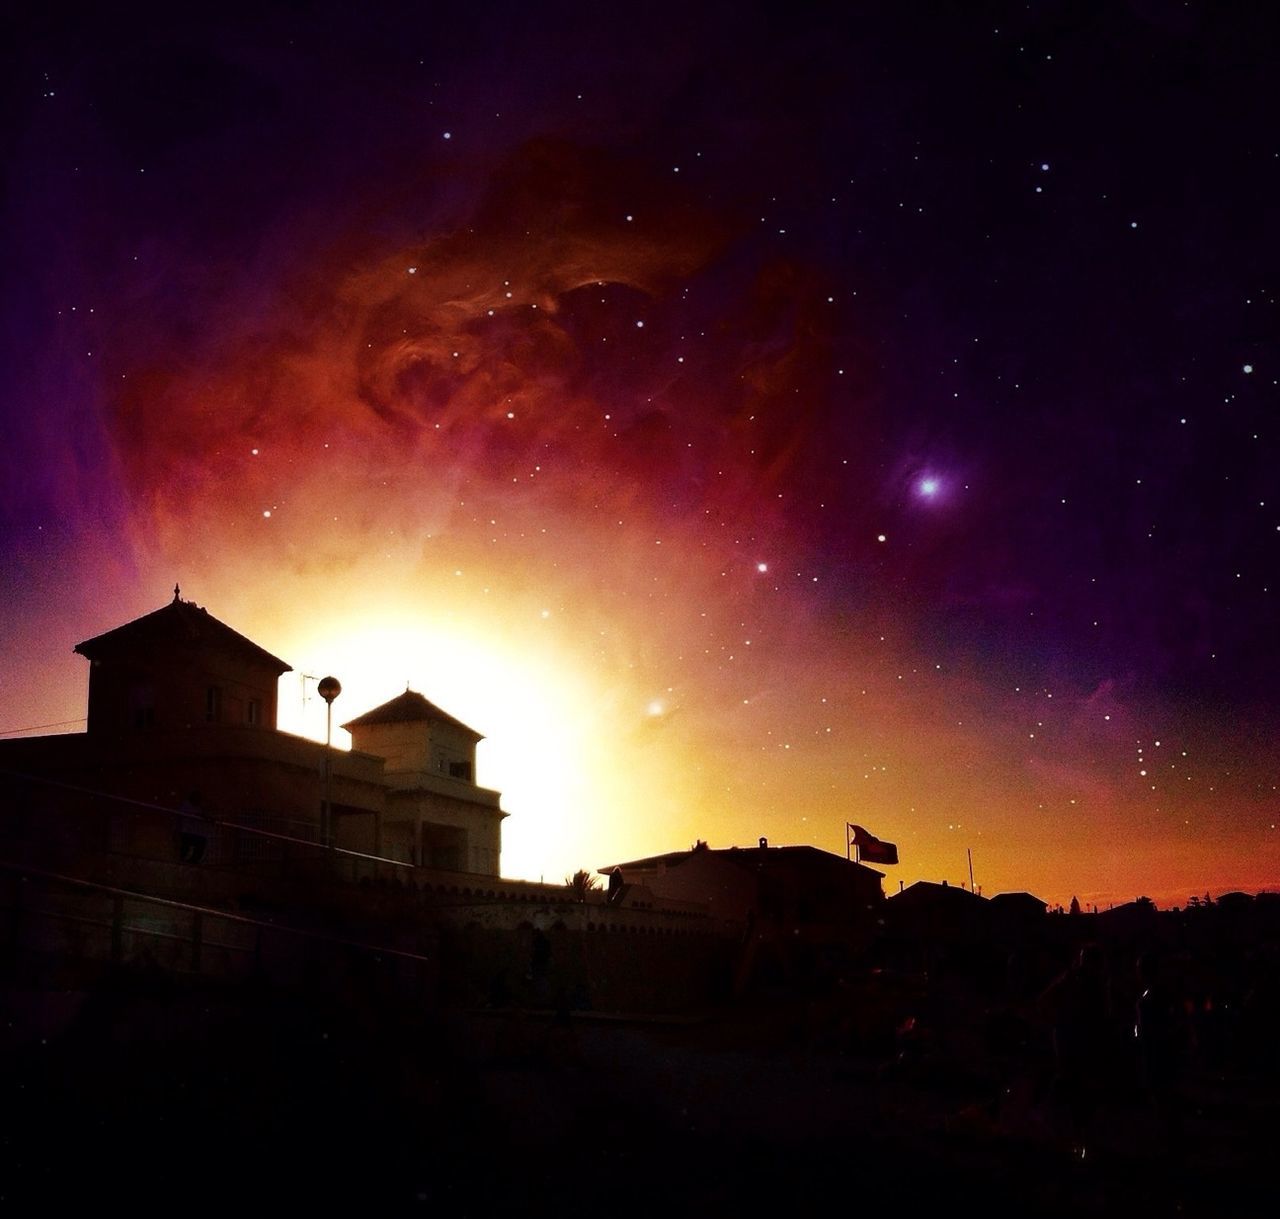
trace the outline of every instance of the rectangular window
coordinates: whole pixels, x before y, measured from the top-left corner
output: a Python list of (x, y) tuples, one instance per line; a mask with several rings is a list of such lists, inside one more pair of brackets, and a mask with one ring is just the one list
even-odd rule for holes
[(246, 721), (249, 725), (256, 726), (261, 724), (261, 701), (257, 699), (249, 699), (246, 703)]
[(206, 700), (205, 717), (207, 722), (220, 722), (222, 706), (222, 692), (220, 687), (214, 686), (208, 686), (206, 692)]
[(154, 690), (149, 684), (138, 684), (130, 688), (130, 709), (133, 726), (138, 729), (143, 729), (153, 727), (155, 723)]
[(454, 761), (449, 763), (449, 773), (451, 777), (470, 781), (472, 777), (472, 770), (470, 761)]

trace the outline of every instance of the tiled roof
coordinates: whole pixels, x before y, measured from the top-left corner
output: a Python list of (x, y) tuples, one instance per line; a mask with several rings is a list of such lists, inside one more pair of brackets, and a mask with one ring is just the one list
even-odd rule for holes
[(167, 644), (191, 647), (211, 646), (239, 652), (276, 669), (277, 673), (291, 671), (291, 666), (211, 615), (204, 608), (176, 597), (172, 602), (157, 610), (76, 645), (74, 651), (92, 660), (108, 658), (115, 653), (141, 648), (149, 649)]
[(356, 727), (381, 724), (430, 721), (447, 723), (469, 734), (478, 741), (484, 736), (436, 706), (419, 693), (409, 690), (405, 692), (389, 701), (342, 725), (347, 730)]

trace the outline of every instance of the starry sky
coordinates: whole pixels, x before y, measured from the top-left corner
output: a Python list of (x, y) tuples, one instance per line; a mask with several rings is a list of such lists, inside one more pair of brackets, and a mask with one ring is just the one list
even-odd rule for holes
[(183, 594), (294, 665), (281, 684), (281, 727), (323, 737), (323, 709), (305, 675), (338, 674), (344, 720), (412, 686), (483, 732), (479, 781), (505, 793), (504, 874), (538, 879), (692, 844), (810, 843), (842, 854), (848, 821), (900, 845), (885, 891), (920, 878), (977, 884), (1089, 904), (1280, 886), (1276, 611), (1280, 526), (1276, 467), (1280, 20), (1265, 7), (1135, 0), (1129, 3), (849, 4), (838, 14), (788, 5), (372, 4), (24, 7), (5, 16), (2, 379), (0, 729), (81, 730), (87, 674), (73, 644)]

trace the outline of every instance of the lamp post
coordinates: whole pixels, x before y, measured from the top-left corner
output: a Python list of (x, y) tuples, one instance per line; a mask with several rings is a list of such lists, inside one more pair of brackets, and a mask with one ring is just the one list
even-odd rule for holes
[(328, 846), (332, 844), (331, 805), (331, 750), (332, 704), (334, 700), (341, 692), (341, 684), (334, 676), (326, 676), (318, 682), (317, 691), (326, 703), (326, 746), (324, 758), (324, 791), (320, 832), (322, 845)]

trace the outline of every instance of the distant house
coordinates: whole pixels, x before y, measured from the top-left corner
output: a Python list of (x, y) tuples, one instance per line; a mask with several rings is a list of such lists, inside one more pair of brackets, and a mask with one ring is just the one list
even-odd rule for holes
[(1045, 917), (1047, 910), (1047, 902), (1025, 891), (1013, 891), (994, 895), (989, 900), (989, 907), (993, 919), (1003, 927), (1035, 926)]
[(851, 930), (869, 929), (883, 904), (882, 873), (811, 846), (770, 847), (763, 838), (757, 847), (712, 849), (701, 843), (693, 849), (601, 867), (599, 871), (610, 878), (611, 890), (624, 893), (635, 888), (666, 900), (705, 904), (714, 918), (796, 940), (846, 936)]
[(1139, 925), (1152, 922), (1158, 914), (1158, 910), (1152, 898), (1142, 896), (1133, 901), (1113, 906), (1100, 913), (1099, 918), (1106, 923), (1116, 925)]
[(112, 849), (140, 855), (162, 855), (171, 849), (163, 818), (128, 817), (123, 799), (164, 811), (185, 806), (202, 817), (290, 838), (314, 841), (320, 836), (323, 804), (330, 804), (333, 843), (350, 850), (391, 856), (437, 869), (499, 876), (501, 796), (475, 784), (475, 746), (482, 736), (411, 691), (349, 722), (355, 749), (327, 751), (323, 744), (277, 730), (277, 682), (291, 666), (174, 591), (174, 600), (160, 609), (76, 645), (89, 664), (87, 732), (0, 741), (0, 771), (27, 784), (40, 783), (39, 799), (51, 807), (98, 796), (117, 798), (110, 818)]
[(1239, 891), (1232, 891), (1220, 894), (1216, 901), (1217, 909), (1235, 912), (1248, 910), (1252, 906), (1254, 899), (1252, 895)]
[(942, 939), (968, 938), (983, 932), (989, 924), (991, 902), (962, 887), (921, 880), (886, 900), (885, 915), (886, 926), (893, 932)]

